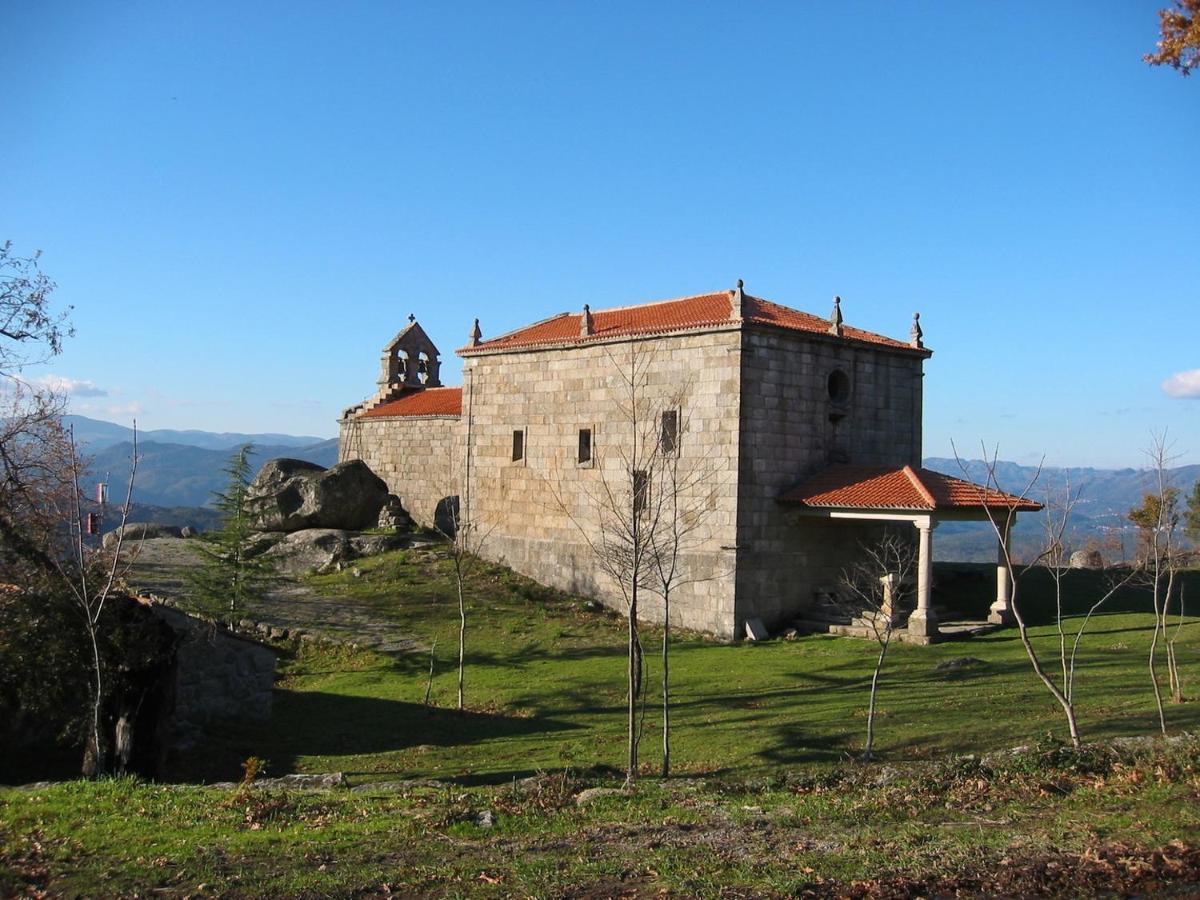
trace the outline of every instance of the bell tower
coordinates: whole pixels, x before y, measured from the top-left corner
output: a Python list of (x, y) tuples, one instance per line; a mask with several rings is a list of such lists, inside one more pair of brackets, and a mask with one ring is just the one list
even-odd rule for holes
[(440, 387), (440, 353), (416, 320), (415, 316), (410, 314), (409, 325), (400, 332), (383, 348), (381, 356), (380, 374), (377, 381), (381, 395), (404, 389), (432, 387)]

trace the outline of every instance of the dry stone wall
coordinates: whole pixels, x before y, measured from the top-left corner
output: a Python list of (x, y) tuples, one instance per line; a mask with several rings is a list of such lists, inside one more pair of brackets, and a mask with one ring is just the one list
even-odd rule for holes
[(156, 614), (165, 620), (177, 636), (172, 712), (170, 718), (171, 752), (183, 751), (200, 741), (213, 726), (232, 723), (261, 722), (269, 720), (271, 714), (276, 653), (271, 648), (229, 633), (223, 629), (164, 605), (156, 604), (153, 608)]

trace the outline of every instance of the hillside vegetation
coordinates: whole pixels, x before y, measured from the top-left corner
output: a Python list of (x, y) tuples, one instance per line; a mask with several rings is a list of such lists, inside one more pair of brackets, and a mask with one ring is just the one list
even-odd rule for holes
[[(617, 790), (623, 751), (623, 631), (620, 618), (489, 565), (469, 592), (467, 713), (453, 710), (456, 609), (445, 551), (427, 547), (363, 560), (341, 573), (306, 579), (334, 612), (348, 599), (417, 639), (416, 652), (382, 653), (312, 641), (285, 641), (271, 727), (223, 734), (195, 754), (196, 775), (236, 781), (248, 756), (264, 759), (265, 775), (342, 772), (341, 786), (321, 791), (268, 783), (206, 788), (120, 780), (0, 790), (0, 891), (117, 896), (155, 892), (249, 896), (780, 896), (802, 892), (841, 896), (907, 896), (926, 893), (1059, 894), (1153, 890), (1200, 884), (1200, 743), (1158, 740), (1144, 662), (1151, 620), (1140, 592), (1125, 592), (1084, 641), (1078, 699), (1085, 737), (1102, 743), (1070, 751), (1054, 704), (1035, 681), (1012, 631), (932, 647), (895, 646), (882, 691), (876, 765), (849, 762), (861, 744), (872, 644), (824, 635), (726, 646), (685, 634), (672, 649), (674, 766), (680, 777), (657, 782), (657, 665), (652, 660), (643, 738), (644, 777), (634, 794)], [(987, 567), (937, 567), (941, 598), (974, 611), (988, 602)], [(1038, 645), (1049, 652), (1058, 638), (1047, 622), (1048, 586), (1036, 571), (1022, 585)], [(1199, 691), (1200, 622), (1189, 617), (1180, 626), (1177, 644), (1188, 694)], [(1068, 585), (1074, 614), (1099, 586), (1097, 573), (1071, 572)], [(1174, 734), (1197, 729), (1200, 705), (1188, 702), (1167, 709)], [(1200, 573), (1189, 574), (1188, 592), (1200, 589)]]

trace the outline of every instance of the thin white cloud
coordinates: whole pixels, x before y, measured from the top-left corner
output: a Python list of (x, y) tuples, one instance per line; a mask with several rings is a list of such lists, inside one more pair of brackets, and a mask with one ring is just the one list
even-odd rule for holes
[(1194, 369), (1173, 374), (1163, 382), (1162, 387), (1163, 391), (1170, 396), (1178, 398), (1200, 398), (1200, 369)]
[(56, 393), (80, 397), (108, 397), (108, 390), (98, 387), (93, 381), (74, 379), (62, 376), (47, 374), (34, 379), (32, 383), (36, 386), (50, 390)]
[(142, 415), (145, 408), (139, 401), (132, 401), (127, 403), (113, 404), (99, 404), (91, 403), (73, 404), (72, 409), (83, 414), (94, 415), (101, 415), (109, 417), (125, 417)]

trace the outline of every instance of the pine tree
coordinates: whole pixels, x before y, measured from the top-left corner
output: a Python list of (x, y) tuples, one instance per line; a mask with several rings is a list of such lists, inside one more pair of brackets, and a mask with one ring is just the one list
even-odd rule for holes
[(1186, 507), (1184, 513), (1184, 529), (1186, 536), (1190, 539), (1200, 548), (1200, 479), (1198, 479), (1186, 501)]
[(249, 496), (251, 469), (249, 457), (253, 452), (253, 444), (246, 444), (233, 454), (223, 471), (228, 475), (226, 490), (213, 493), (213, 505), (222, 515), (222, 528), (207, 533), (202, 538), (199, 549), (203, 557), (201, 564), (187, 572), (193, 600), (199, 608), (218, 618), (223, 618), (232, 627), (243, 614), (250, 603), (263, 597), (276, 572), (269, 560), (253, 554), (256, 532), (254, 528), (253, 502)]

